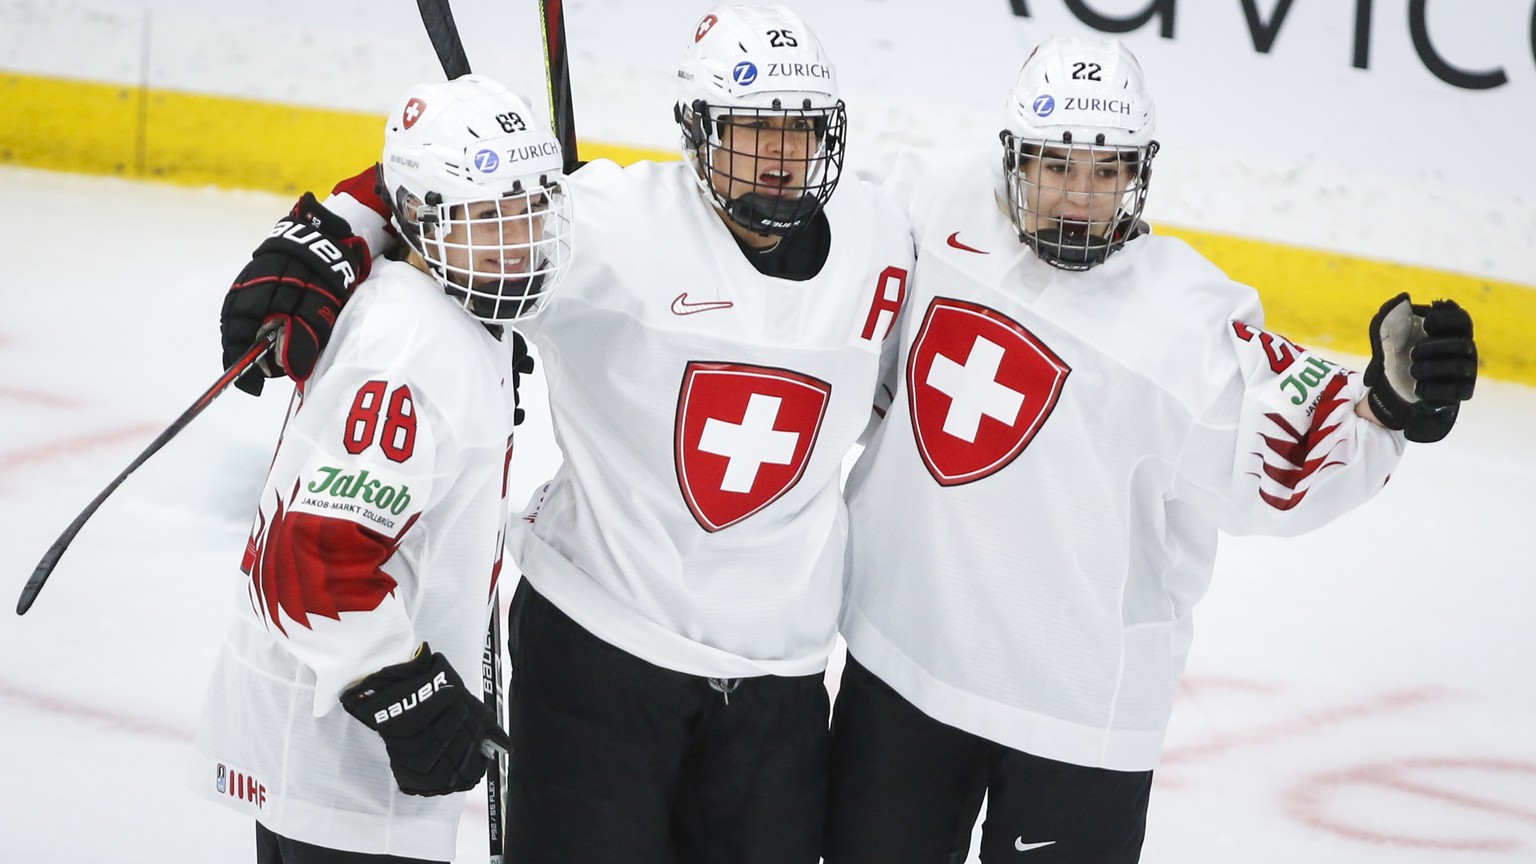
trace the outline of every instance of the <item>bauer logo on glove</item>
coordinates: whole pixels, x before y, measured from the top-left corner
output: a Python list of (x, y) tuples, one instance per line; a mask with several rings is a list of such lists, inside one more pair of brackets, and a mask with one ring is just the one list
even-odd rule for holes
[(289, 219), (278, 221), (269, 233), (269, 238), (281, 238), (291, 242), (300, 249), (307, 250), (320, 260), (322, 264), (341, 277), (341, 287), (351, 288), (357, 282), (357, 272), (342, 250), (321, 229), (321, 220), (312, 217), (305, 225)]
[[(419, 690), (402, 699), (391, 704), (386, 708), (377, 710), (374, 715), (374, 722), (381, 725), (394, 717), (398, 717), (422, 704), (438, 691), (446, 687), (453, 686), (448, 682), (446, 671), (438, 671), (429, 683), (422, 685)], [(365, 700), (374, 695), (374, 691), (369, 690), (358, 698)]]
[(488, 765), (487, 744), (494, 750), (510, 750), (511, 743), (488, 707), (464, 688), (462, 680), (442, 653), (433, 653), (425, 642), (411, 661), (382, 668), (343, 692), (339, 701), (348, 713), (381, 735), (398, 788), (406, 794), (429, 796), (465, 791), (477, 785)]

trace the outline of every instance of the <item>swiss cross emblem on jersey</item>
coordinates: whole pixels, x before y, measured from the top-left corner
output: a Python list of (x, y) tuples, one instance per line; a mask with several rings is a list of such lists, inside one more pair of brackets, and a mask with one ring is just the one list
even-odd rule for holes
[(932, 477), (946, 487), (980, 480), (1009, 464), (1030, 442), (1053, 412), (1071, 369), (1031, 332), (996, 310), (959, 300), (935, 297), (911, 346), (906, 372), (909, 407), (918, 450)]
[(692, 514), (706, 531), (720, 531), (757, 513), (793, 488), (803, 474), (825, 416), (832, 388), (829, 383), (784, 369), (729, 363), (690, 362), (684, 371), (675, 424), (675, 464), (681, 492)]

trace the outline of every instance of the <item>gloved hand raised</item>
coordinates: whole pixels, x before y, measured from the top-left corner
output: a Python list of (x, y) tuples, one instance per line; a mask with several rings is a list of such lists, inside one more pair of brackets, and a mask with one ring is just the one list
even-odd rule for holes
[(1477, 375), (1477, 358), (1470, 315), (1454, 301), (1438, 300), (1429, 305), (1413, 305), (1405, 292), (1384, 303), (1369, 325), (1373, 356), (1364, 373), (1364, 382), (1369, 388), (1368, 405), (1378, 420), (1388, 428), (1402, 430), (1411, 442), (1436, 442), (1446, 437), (1457, 418), (1460, 403), (1472, 397)]
[(510, 752), (511, 742), (485, 704), (469, 692), (446, 658), (423, 643), (413, 660), (383, 668), (344, 691), (340, 700), (347, 712), (383, 737), (393, 775), (402, 793), (432, 797), (471, 789), (478, 783), (488, 767), (488, 751)]
[(274, 318), (286, 328), (277, 350), (235, 382), (239, 388), (257, 396), (261, 391), (264, 378), (287, 374), (299, 381), (309, 378), (318, 355), (329, 338), (337, 316), (354, 286), (368, 275), (371, 261), (366, 242), (354, 235), (347, 221), (322, 207), (311, 193), (305, 193), (287, 217), (278, 222), (234, 281), (225, 298), (219, 319), (225, 368), (251, 346), (263, 324)]

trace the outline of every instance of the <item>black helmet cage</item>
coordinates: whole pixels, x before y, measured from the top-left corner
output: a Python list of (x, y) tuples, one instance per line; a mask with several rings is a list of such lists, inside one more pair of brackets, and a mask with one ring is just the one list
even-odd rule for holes
[[(674, 113), (702, 185), (717, 206), (735, 223), (765, 236), (786, 236), (806, 226), (830, 198), (840, 178), (846, 143), (846, 109), (841, 99), (832, 107), (813, 107), (807, 98), (800, 108), (784, 108), (776, 98), (770, 107), (759, 108), (711, 104), (700, 98), (687, 107), (675, 106)], [(780, 186), (781, 195), (766, 195), (755, 190), (763, 183), (759, 174), (739, 177), (731, 173), (732, 156), (746, 157), (737, 162), (756, 170), (762, 146), (755, 151), (727, 149), (727, 127), (756, 129), (756, 136), (730, 136), (760, 145), (763, 136), (781, 135), (779, 153), (788, 154), (790, 136), (811, 132), (811, 145), (802, 156), (774, 160), (796, 165), (801, 181)], [(728, 192), (741, 187), (752, 190), (730, 198), (719, 190), (714, 180), (721, 177)], [(786, 120), (778, 129), (759, 124), (761, 120)]]
[[(1020, 241), (1031, 247), (1041, 259), (1061, 269), (1080, 271), (1096, 266), (1137, 234), (1150, 182), (1152, 162), (1159, 149), (1158, 141), (1150, 141), (1144, 146), (1107, 146), (1101, 133), (1092, 144), (1075, 143), (1071, 132), (1063, 132), (1061, 142), (1021, 138), (1005, 129), (1000, 134), (1004, 152), (1003, 162), (1008, 208)], [(1114, 154), (1113, 164), (1132, 166), (1131, 181), (1116, 193), (1089, 192), (1090, 195), (1116, 194), (1119, 198), (1114, 214), (1107, 222), (1091, 222), (1064, 227), (1059, 220), (1033, 213), (1039, 187), (1026, 179), (1025, 168), (1029, 160), (1038, 158), (1048, 149), (1061, 152), (1066, 160), (1086, 158), (1089, 163), (1100, 163), (1104, 154)], [(1036, 231), (1027, 230), (1027, 216), (1036, 215)], [(1052, 228), (1040, 231), (1042, 221), (1054, 224)]]
[[(388, 202), (403, 239), (425, 262), (446, 293), (463, 303), (467, 310), (482, 321), (510, 321), (531, 316), (543, 299), (545, 282), (560, 269), (561, 261), (553, 261), (548, 253), (549, 245), (557, 246), (554, 257), (569, 261), (568, 236), (546, 237), (529, 223), (527, 243), (510, 243), (506, 237), (509, 224), (553, 217), (549, 209), (534, 210), (535, 195), (547, 199), (565, 195), (562, 178), (540, 177), (539, 190), (527, 191), (519, 179), (501, 198), (528, 198), (530, 206), (525, 214), (482, 220), (468, 216), (470, 206), (499, 200), (495, 198), (468, 202), (444, 202), (441, 194), (432, 190), (419, 197), (403, 186), (381, 196)], [(448, 220), (469, 227), (478, 222), (497, 223), (503, 247), (527, 246), (536, 258), (530, 262), (528, 275), (514, 277), (476, 272), (472, 256), (467, 270), (446, 264), (446, 251), (449, 246), (445, 238), (452, 225), (444, 225), (444, 212), (465, 214)]]

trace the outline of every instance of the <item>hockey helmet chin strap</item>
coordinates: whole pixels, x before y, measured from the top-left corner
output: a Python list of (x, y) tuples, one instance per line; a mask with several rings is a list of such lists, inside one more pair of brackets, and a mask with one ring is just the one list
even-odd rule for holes
[(784, 198), (751, 192), (725, 203), (725, 214), (734, 222), (755, 232), (771, 236), (786, 236), (806, 226), (821, 208), (821, 202), (812, 196)]

